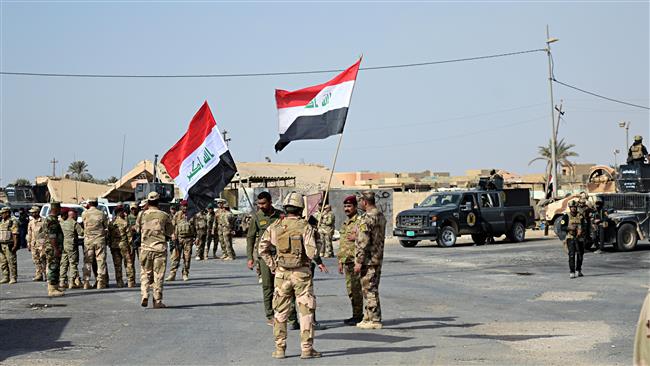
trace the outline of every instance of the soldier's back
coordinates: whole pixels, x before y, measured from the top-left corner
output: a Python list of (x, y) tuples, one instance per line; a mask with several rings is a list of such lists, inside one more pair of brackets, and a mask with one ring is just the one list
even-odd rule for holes
[(173, 228), (172, 226), (171, 219), (168, 214), (156, 208), (150, 208), (142, 214), (141, 220), (141, 233), (142, 237), (141, 242), (141, 248), (147, 250), (158, 252), (166, 252), (166, 237), (171, 236)]

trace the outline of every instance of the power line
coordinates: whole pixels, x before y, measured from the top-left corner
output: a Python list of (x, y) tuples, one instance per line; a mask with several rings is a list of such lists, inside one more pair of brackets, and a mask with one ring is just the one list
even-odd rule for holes
[[(246, 73), (220, 74), (174, 74), (164, 75), (160, 74), (156, 75), (134, 74), (85, 74), (63, 73), (20, 72), (16, 72), (0, 71), (0, 75), (21, 76), (46, 77), (96, 78), (225, 78), (248, 77), (280, 76), (283, 75), (300, 75), (330, 73), (345, 71), (342, 69), (330, 69), (328, 70), (296, 71), (278, 72)], [(364, 71), (374, 70), (393, 69), (426, 66), (441, 64), (471, 61), (519, 55), (537, 52), (545, 52), (544, 48), (497, 54), (454, 59), (413, 63), (365, 67), (358, 69)]]
[(583, 93), (587, 94), (603, 99), (618, 103), (643, 109), (650, 110), (650, 107), (644, 106), (623, 101), (608, 97), (592, 92), (582, 89), (572, 85), (567, 84), (557, 80), (557, 79), (553, 78), (554, 82), (566, 87), (579, 91)]

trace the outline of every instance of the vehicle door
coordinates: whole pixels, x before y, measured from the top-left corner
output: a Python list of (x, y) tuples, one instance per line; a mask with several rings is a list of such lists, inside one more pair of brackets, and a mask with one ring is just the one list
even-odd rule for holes
[(474, 234), (480, 232), (481, 228), (479, 220), (479, 209), (475, 194), (469, 193), (465, 193), (462, 197), (459, 204), (459, 218), (458, 222), (459, 226), (459, 234)]
[(480, 193), (480, 201), (481, 219), (488, 225), (491, 232), (501, 234), (505, 232), (506, 228), (504, 213), (501, 200), (498, 193), (486, 193)]

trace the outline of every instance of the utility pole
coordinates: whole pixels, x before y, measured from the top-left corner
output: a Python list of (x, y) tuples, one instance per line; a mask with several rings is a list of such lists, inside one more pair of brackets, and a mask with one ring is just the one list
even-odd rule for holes
[(557, 155), (556, 157), (557, 134), (555, 120), (555, 108), (553, 94), (553, 79), (552, 58), (550, 44), (559, 40), (556, 38), (550, 38), (549, 28), (547, 24), (546, 31), (546, 50), (548, 59), (549, 84), (551, 111), (551, 123), (552, 127), (551, 144), (551, 171), (552, 197), (557, 197)]
[(231, 140), (232, 139), (227, 137), (228, 133), (228, 131), (224, 129), (222, 133), (223, 139), (226, 144), (227, 147), (229, 147), (229, 143)]
[(52, 177), (56, 177), (56, 165), (59, 161), (54, 157), (50, 162), (52, 165)]

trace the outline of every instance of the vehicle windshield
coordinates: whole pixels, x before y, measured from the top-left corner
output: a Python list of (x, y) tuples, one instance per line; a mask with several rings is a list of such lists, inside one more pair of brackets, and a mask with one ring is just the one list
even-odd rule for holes
[(450, 205), (457, 205), (462, 195), (458, 194), (436, 193), (426, 198), (420, 205), (422, 207), (440, 207)]

